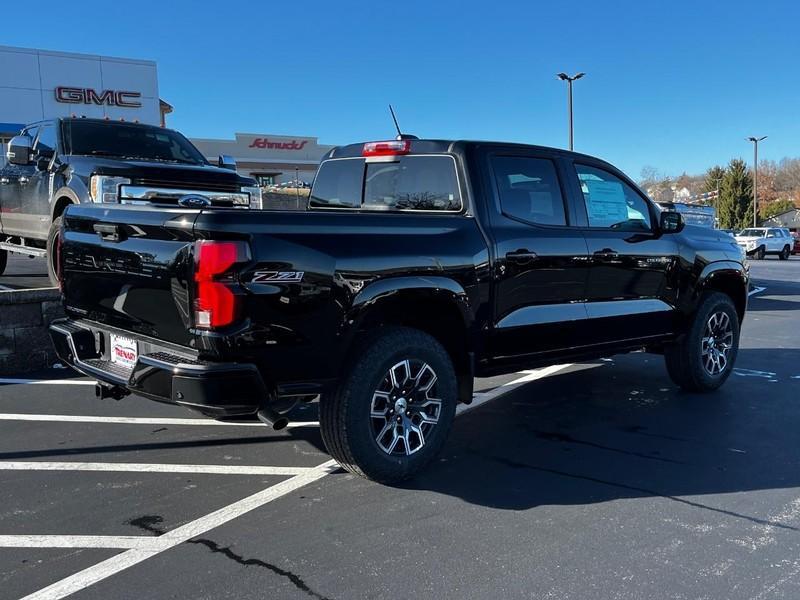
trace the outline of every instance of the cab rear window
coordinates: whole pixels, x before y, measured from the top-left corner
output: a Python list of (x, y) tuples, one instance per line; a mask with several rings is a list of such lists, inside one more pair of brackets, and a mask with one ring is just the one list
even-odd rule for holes
[(460, 211), (462, 206), (454, 160), (449, 155), (408, 155), (389, 161), (367, 161), (363, 159), (334, 159), (323, 162), (317, 175), (309, 201), (310, 208), (355, 208), (380, 211)]

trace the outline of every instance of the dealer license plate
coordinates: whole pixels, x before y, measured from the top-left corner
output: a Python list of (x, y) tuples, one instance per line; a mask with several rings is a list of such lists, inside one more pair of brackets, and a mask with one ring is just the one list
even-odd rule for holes
[(113, 334), (109, 334), (110, 340), (110, 348), (111, 362), (129, 369), (133, 368), (136, 362), (138, 354), (137, 344), (135, 340)]

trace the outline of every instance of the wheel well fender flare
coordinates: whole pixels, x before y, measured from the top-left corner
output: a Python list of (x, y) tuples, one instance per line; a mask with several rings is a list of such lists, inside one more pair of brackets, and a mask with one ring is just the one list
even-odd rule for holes
[[(419, 328), (439, 339), (451, 355), (459, 380), (459, 396), (462, 402), (471, 402), (476, 338), (471, 330), (476, 322), (467, 293), (462, 285), (447, 276), (390, 276), (370, 283), (357, 293), (345, 318), (343, 332), (346, 354), (350, 354), (355, 345), (357, 333), (372, 329), (372, 325), (396, 324)], [(405, 305), (422, 308), (409, 311), (400, 310)]]
[(749, 276), (741, 263), (734, 261), (718, 261), (707, 264), (700, 273), (692, 300), (693, 308), (696, 309), (700, 298), (703, 293), (713, 290), (725, 293), (732, 298), (736, 306), (740, 321), (743, 319), (746, 310), (749, 288)]
[(431, 298), (452, 303), (457, 309), (465, 325), (468, 326), (472, 320), (467, 293), (459, 283), (450, 278), (441, 276), (401, 276), (380, 279), (372, 283), (368, 284), (357, 293), (352, 302), (348, 317), (348, 322), (356, 324), (373, 308), (384, 302), (402, 297), (412, 300)]
[(80, 203), (80, 200), (77, 194), (69, 187), (62, 187), (56, 191), (53, 197), (55, 199), (51, 207), (51, 222), (62, 215), (67, 206)]

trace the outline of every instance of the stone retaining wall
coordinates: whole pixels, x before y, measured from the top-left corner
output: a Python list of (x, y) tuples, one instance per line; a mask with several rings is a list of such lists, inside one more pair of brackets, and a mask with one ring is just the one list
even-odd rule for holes
[(58, 361), (47, 330), (49, 323), (53, 320), (64, 315), (60, 293), (57, 288), (4, 291), (0, 292), (0, 375), (12, 375), (49, 367)]

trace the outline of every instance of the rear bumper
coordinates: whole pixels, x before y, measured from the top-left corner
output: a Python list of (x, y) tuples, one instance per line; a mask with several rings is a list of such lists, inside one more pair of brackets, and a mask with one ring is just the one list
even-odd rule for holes
[(105, 385), (123, 388), (130, 392), (155, 400), (189, 407), (209, 416), (218, 417), (253, 415), (271, 396), (255, 365), (243, 363), (215, 363), (203, 362), (146, 344), (147, 353), (140, 354), (133, 369), (124, 369), (103, 357), (98, 347), (97, 336), (107, 333), (105, 329), (69, 319), (53, 321), (50, 327), (50, 334), (59, 357), (65, 364)]

